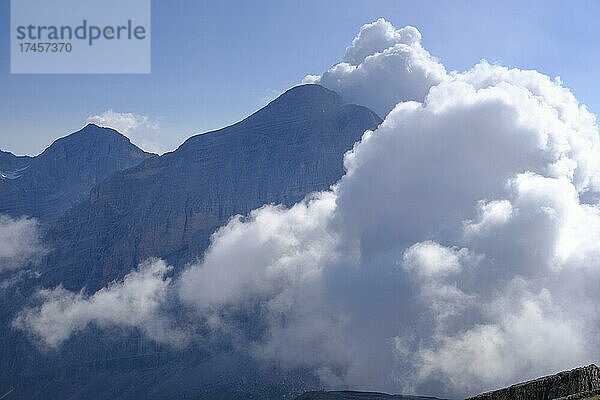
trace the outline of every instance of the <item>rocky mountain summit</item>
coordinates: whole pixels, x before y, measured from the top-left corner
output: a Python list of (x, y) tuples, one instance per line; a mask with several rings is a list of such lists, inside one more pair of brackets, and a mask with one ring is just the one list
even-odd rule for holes
[(90, 189), (115, 172), (133, 166), (154, 155), (143, 151), (131, 143), (129, 139), (112, 129), (103, 128), (90, 124), (80, 130), (57, 140), (42, 153), (34, 157), (16, 156), (8, 152), (0, 152), (0, 213), (16, 217), (24, 215), (37, 218), (44, 223), (54, 222), (70, 207), (88, 198)]

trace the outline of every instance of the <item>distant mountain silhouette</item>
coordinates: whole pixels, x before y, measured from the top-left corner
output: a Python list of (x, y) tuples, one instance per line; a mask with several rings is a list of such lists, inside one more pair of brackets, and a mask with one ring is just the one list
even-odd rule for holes
[(6, 152), (0, 153), (0, 170), (2, 174), (0, 181), (0, 213), (16, 217), (24, 215), (38, 218), (43, 222), (51, 222), (57, 219), (70, 207), (88, 198), (90, 189), (114, 172), (131, 167), (152, 156), (135, 146), (125, 137), (113, 129), (103, 128), (90, 124), (79, 131), (57, 140), (41, 154), (35, 157), (18, 157)]

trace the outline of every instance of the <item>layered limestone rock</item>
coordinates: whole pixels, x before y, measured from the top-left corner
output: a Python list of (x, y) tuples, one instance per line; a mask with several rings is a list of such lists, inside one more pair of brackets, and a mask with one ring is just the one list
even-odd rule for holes
[(582, 367), (529, 381), (510, 386), (510, 387), (478, 395), (467, 400), (576, 400), (591, 399), (595, 400), (600, 399), (600, 368), (593, 364), (586, 367)]
[(585, 392), (560, 398), (555, 400), (600, 400), (600, 390), (595, 390), (593, 391)]
[[(521, 383), (505, 388), (481, 394), (466, 400), (600, 400), (600, 368), (593, 364), (586, 367), (582, 367), (552, 375)], [(385, 400), (434, 399), (430, 397), (395, 395), (371, 392), (337, 391), (328, 392), (324, 391), (308, 392), (296, 398), (296, 400)]]

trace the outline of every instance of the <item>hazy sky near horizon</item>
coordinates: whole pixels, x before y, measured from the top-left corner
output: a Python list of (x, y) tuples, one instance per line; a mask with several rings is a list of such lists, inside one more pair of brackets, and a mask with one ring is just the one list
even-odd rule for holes
[(593, 1), (562, 2), (558, 1), (374, 1), (370, 0), (302, 1), (198, 1), (184, 0), (173, 2), (154, 0), (152, 4), (152, 73), (147, 75), (10, 75), (9, 51), (10, 1), (2, 0), (0, 4), (0, 86), (0, 149), (19, 154), (36, 155), (56, 139), (79, 129), (92, 115), (100, 116), (109, 110), (119, 113), (132, 113), (146, 118), (139, 134), (143, 135), (144, 125), (158, 150), (172, 150), (190, 136), (233, 123), (255, 111), (284, 90), (299, 83), (306, 74), (319, 74), (338, 61), (362, 25), (383, 16), (396, 26), (413, 25), (423, 34), (423, 46), (443, 62), (447, 69), (460, 71), (470, 68), (482, 59), (512, 67), (535, 69), (552, 77), (558, 76), (593, 113), (600, 113), (600, 85), (596, 76), (600, 57), (600, 26), (596, 23), (600, 12), (600, 3)]

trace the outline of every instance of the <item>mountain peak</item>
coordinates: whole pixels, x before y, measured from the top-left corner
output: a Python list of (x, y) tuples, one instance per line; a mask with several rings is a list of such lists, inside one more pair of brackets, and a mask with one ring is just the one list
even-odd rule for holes
[(338, 108), (344, 104), (342, 97), (335, 92), (316, 84), (304, 84), (290, 88), (271, 102), (261, 110), (256, 113), (259, 113), (267, 108), (276, 112), (296, 110), (302, 109), (309, 113), (334, 110)]
[[(310, 124), (318, 125), (329, 119), (330, 124), (334, 119), (341, 119), (336, 123), (343, 123), (343, 115), (357, 113), (349, 109), (353, 107), (361, 107), (360, 115), (370, 121), (367, 125), (376, 125), (381, 122), (379, 117), (372, 111), (365, 107), (345, 104), (342, 98), (337, 93), (317, 84), (302, 84), (289, 89), (265, 106), (259, 110), (237, 123), (218, 130), (196, 135), (191, 137), (178, 148), (183, 151), (204, 151), (203, 146), (219, 136), (226, 135), (253, 136), (259, 131), (261, 135), (272, 137), (284, 136), (291, 137), (302, 133), (306, 134), (313, 130), (307, 130), (305, 125)], [(321, 129), (323, 135), (337, 130), (337, 128), (328, 127)]]
[(101, 148), (117, 146), (125, 151), (136, 153), (142, 153), (149, 156), (154, 154), (143, 151), (131, 142), (129, 138), (112, 128), (100, 126), (90, 123), (79, 130), (56, 140), (39, 155), (41, 156), (51, 154), (57, 152), (69, 151), (71, 152), (96, 151)]
[(93, 123), (88, 123), (88, 124), (78, 131), (74, 132), (72, 135), (78, 134), (81, 133), (96, 133), (113, 134), (117, 134), (122, 137), (127, 138), (127, 137), (113, 128), (100, 126)]
[(344, 104), (340, 95), (335, 92), (317, 84), (302, 84), (293, 87), (287, 90), (274, 100), (273, 102), (282, 101), (304, 101), (308, 100), (312, 102), (317, 101), (332, 103), (338, 105)]
[(89, 123), (83, 127), (82, 130), (88, 130), (98, 128), (100, 128), (101, 127), (93, 123)]
[(0, 153), (0, 171), (3, 183), (0, 187), (0, 212), (14, 216), (26, 215), (38, 218), (43, 222), (56, 220), (66, 210), (87, 197), (91, 188), (114, 172), (134, 166), (154, 155), (142, 150), (131, 143), (129, 139), (113, 129), (100, 127), (94, 124), (88, 124), (80, 130), (56, 140), (40, 154), (35, 157), (19, 158), (9, 153)]

